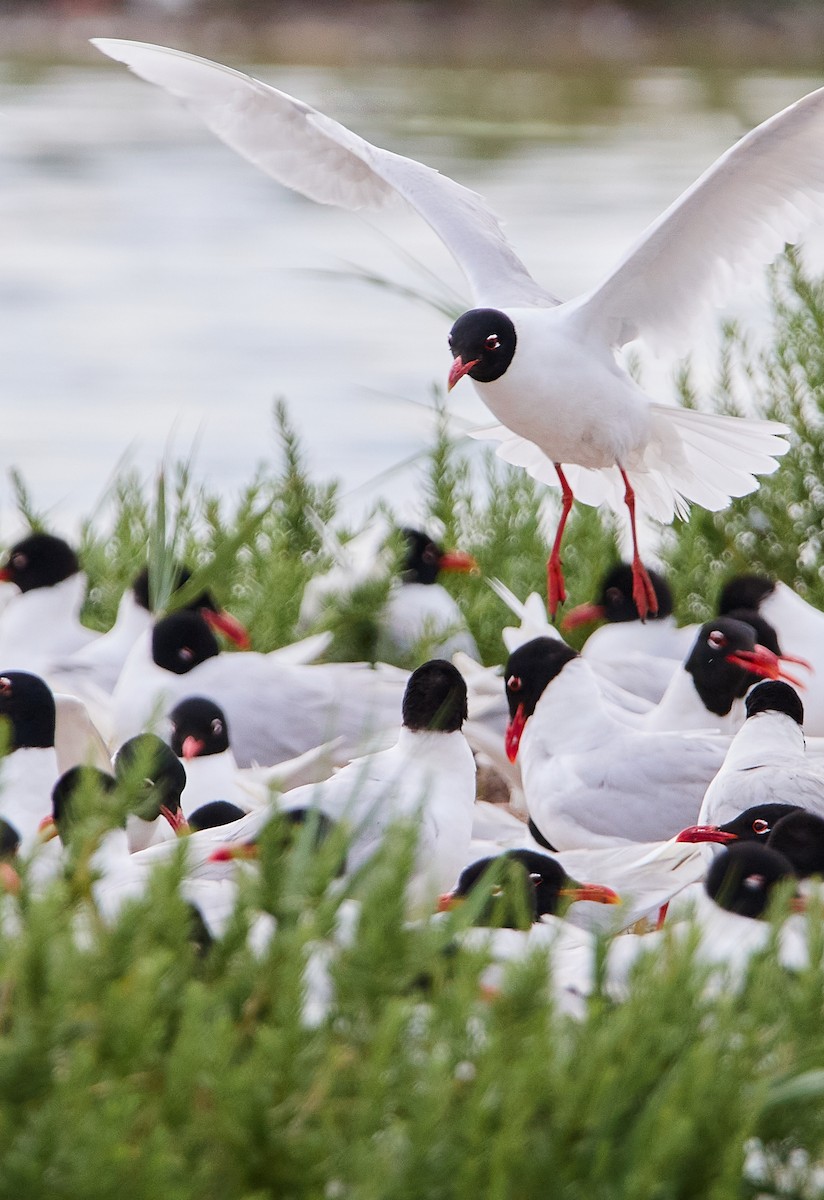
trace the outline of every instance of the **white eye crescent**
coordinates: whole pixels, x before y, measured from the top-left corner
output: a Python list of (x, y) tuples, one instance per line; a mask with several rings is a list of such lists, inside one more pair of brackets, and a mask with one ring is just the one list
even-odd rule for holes
[(767, 821), (760, 819), (756, 819), (753, 823), (752, 828), (754, 833), (758, 835), (762, 835), (770, 832), (770, 827)]
[(497, 350), (500, 346), (500, 340), (496, 334), (489, 334), (485, 340), (484, 345), (487, 350)]
[(720, 649), (727, 645), (727, 639), (724, 634), (717, 630), (713, 630), (708, 636), (707, 641), (710, 647), (714, 649)]
[(507, 680), (506, 685), (509, 691), (516, 692), (520, 691), (522, 687), (522, 680), (518, 677), (513, 675)]

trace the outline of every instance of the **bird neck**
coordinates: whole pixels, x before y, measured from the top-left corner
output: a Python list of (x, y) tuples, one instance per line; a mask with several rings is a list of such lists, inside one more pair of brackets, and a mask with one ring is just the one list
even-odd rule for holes
[(577, 658), (567, 664), (545, 689), (525, 727), (523, 741), (525, 745), (539, 748), (539, 752), (554, 755), (585, 752), (600, 746), (605, 736), (613, 733), (617, 724), (607, 713), (595, 675), (589, 665), (583, 659)]
[(743, 717), (742, 703), (734, 699), (728, 713), (722, 716), (710, 711), (697, 691), (693, 677), (682, 666), (675, 671), (660, 702), (649, 714), (644, 723), (644, 728), (652, 730), (699, 729), (717, 728), (733, 732), (739, 728)]
[(732, 741), (724, 763), (725, 768), (733, 770), (744, 770), (765, 765), (775, 765), (806, 760), (805, 743), (802, 729), (793, 718), (786, 714), (771, 711), (758, 713), (747, 719)]
[(462, 732), (458, 730), (450, 732), (414, 730), (402, 725), (399, 734), (397, 746), (402, 753), (411, 757), (426, 756), (426, 761), (436, 770), (439, 761), (445, 762), (453, 760), (456, 754), (467, 753), (471, 758), (471, 750)]

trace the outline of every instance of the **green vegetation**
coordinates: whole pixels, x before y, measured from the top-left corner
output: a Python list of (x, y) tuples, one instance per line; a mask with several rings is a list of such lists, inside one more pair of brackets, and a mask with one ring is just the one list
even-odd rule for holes
[[(236, 1197), (509, 1197), (518, 1192), (611, 1198), (808, 1196), (810, 1169), (823, 1150), (824, 1041), (821, 912), (811, 918), (811, 964), (797, 973), (782, 969), (772, 947), (755, 957), (738, 990), (706, 985), (724, 975), (697, 962), (691, 940), (674, 937), (640, 961), (620, 1001), (598, 984), (578, 1020), (558, 1010), (549, 992), (546, 961), (540, 953), (511, 968), (494, 996), (482, 987), (486, 951), (459, 945), (468, 910), (432, 923), (405, 923), (401, 887), (410, 863), (410, 837), (401, 829), (353, 888), (362, 905), (355, 936), (333, 948), (338, 899), (329, 887), (337, 852), (312, 856), (305, 830), (292, 845), (274, 829), (262, 847), (259, 879), (250, 881), (224, 939), (204, 951), (189, 940), (190, 914), (178, 895), (178, 865), (156, 872), (147, 898), (126, 907), (113, 928), (98, 919), (83, 838), (70, 875), (44, 895), (3, 901), (0, 958), (0, 1122), (3, 1144), (0, 1198), (47, 1194), (86, 1200), (118, 1195), (229, 1200)], [(254, 953), (246, 933), (262, 910), (273, 916), (277, 931)], [(320, 993), (308, 961), (328, 963), (330, 990)]]
[[(191, 913), (179, 895), (180, 863), (156, 873), (145, 901), (131, 903), (111, 927), (98, 914), (89, 862), (96, 834), (78, 840), (69, 872), (43, 893), (31, 886), (0, 901), (0, 1199), (44, 1195), (70, 1199), (259, 1200), (266, 1196), (366, 1200), (557, 1195), (573, 1200), (655, 1200), (819, 1196), (824, 1147), (824, 937), (820, 910), (809, 916), (810, 965), (792, 972), (779, 965), (773, 940), (734, 987), (696, 959), (693, 940), (670, 935), (656, 953), (642, 958), (620, 998), (606, 983), (603, 943), (595, 948), (595, 988), (576, 1019), (557, 1010), (541, 955), (508, 969), (494, 997), (482, 987), (487, 954), (459, 943), (472, 906), (435, 922), (405, 923), (402, 885), (411, 860), (410, 836), (401, 829), (353, 886), (362, 911), (353, 939), (334, 943), (342, 895), (333, 884), (341, 843), (313, 855), (306, 830), (292, 842), (274, 827), (263, 840), (259, 874), (242, 879), (240, 904), (224, 938), (205, 949), (190, 937)], [(269, 650), (294, 639), (302, 585), (330, 564), (310, 512), (339, 527), (337, 486), (312, 483), (284, 405), (274, 415), (284, 460), (278, 473), (259, 473), (232, 502), (196, 482), (190, 463), (165, 472), (149, 490), (131, 473), (119, 477), (104, 510), (83, 529), (81, 555), (90, 580), (87, 621), (102, 629), (112, 622), (119, 596), (148, 550), (161, 607), (186, 599), (168, 592), (173, 557), (193, 567), (192, 589), (206, 586), (250, 628), (255, 649)], [(730, 329), (709, 406), (746, 407), (791, 423), (793, 451), (758, 492), (714, 516), (699, 512), (664, 536), (682, 616), (705, 616), (724, 577), (739, 567), (768, 570), (824, 606), (824, 573), (821, 568), (824, 287), (807, 279), (790, 256), (774, 275), (775, 334), (771, 348), (755, 357)], [(488, 456), (478, 481), (444, 419), (423, 476), (423, 525), (476, 556), (483, 575), (500, 577), (520, 597), (543, 587), (554, 500), (529, 478)], [(564, 555), (571, 602), (591, 598), (604, 567), (617, 553), (614, 525), (581, 506), (570, 523)], [(449, 579), (487, 663), (501, 661), (500, 627), (513, 619), (481, 577)], [(333, 657), (369, 652), (373, 610), (390, 584), (388, 575), (329, 613)], [(329, 961), (331, 987), (318, 1009), (308, 1007), (306, 963)], [(262, 911), (275, 920), (277, 933), (253, 952), (246, 933)], [(20, 509), (36, 525), (36, 502), (17, 480)], [(686, 372), (683, 393), (696, 392)]]

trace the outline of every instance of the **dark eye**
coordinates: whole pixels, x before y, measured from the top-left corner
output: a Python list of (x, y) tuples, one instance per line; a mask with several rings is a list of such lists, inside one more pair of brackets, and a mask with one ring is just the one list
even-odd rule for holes
[(754, 891), (762, 889), (765, 885), (766, 880), (763, 874), (753, 874), (743, 878), (743, 884), (746, 889)]
[(522, 681), (519, 677), (512, 675), (507, 681), (506, 685), (508, 690), (514, 692), (520, 691), (522, 687)]
[(6, 677), (0, 677), (0, 695), (10, 695), (12, 692), (12, 682)]
[(707, 641), (710, 647), (714, 649), (721, 649), (727, 645), (727, 638), (720, 631), (714, 630), (708, 636)]
[(485, 340), (484, 345), (487, 350), (497, 350), (500, 346), (500, 342), (497, 334), (489, 334)]
[(12, 566), (17, 570), (22, 570), (26, 568), (28, 564), (27, 555), (18, 552), (11, 557), (10, 564)]
[(181, 647), (178, 653), (178, 657), (184, 662), (191, 662), (194, 658), (194, 653), (190, 647)]
[(214, 734), (220, 734), (223, 730), (223, 726), (221, 721), (216, 718), (211, 723), (211, 729)]
[(756, 819), (752, 825), (753, 832), (758, 835), (762, 835), (770, 832), (770, 827), (767, 821), (760, 819)]

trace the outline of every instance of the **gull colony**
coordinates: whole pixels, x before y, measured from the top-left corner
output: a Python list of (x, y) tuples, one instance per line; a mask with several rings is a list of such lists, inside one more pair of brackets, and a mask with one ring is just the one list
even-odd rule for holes
[[(596, 943), (609, 936), (602, 972), (619, 997), (635, 958), (673, 931), (698, 925), (701, 955), (739, 968), (764, 941), (776, 886), (798, 922), (824, 860), (824, 616), (786, 585), (752, 575), (728, 581), (717, 615), (699, 627), (678, 627), (667, 581), (641, 561), (636, 515), (667, 523), (694, 503), (714, 512), (755, 489), (787, 450), (786, 428), (774, 422), (707, 414), (655, 401), (637, 385), (615, 355), (638, 337), (657, 350), (678, 351), (718, 294), (718, 284), (771, 260), (817, 216), (824, 192), (824, 89), (812, 93), (745, 135), (651, 226), (615, 269), (587, 295), (562, 302), (531, 277), (481, 197), (420, 163), (376, 147), (306, 104), (238, 71), (172, 49), (98, 38), (97, 48), (172, 94), (228, 145), (274, 179), (322, 204), (375, 209), (399, 197), (431, 225), (465, 273), (475, 304), (444, 331), (451, 357), (449, 388), (468, 375), (495, 420), (473, 434), (494, 441), (499, 456), (561, 492), (561, 519), (547, 558), (547, 599), (516, 597), (501, 581), (487, 580), (519, 621), (503, 630), (495, 663), (485, 666), (462, 611), (440, 580), (448, 570), (480, 572), (469, 555), (443, 548), (427, 531), (372, 526), (346, 542), (321, 525), (330, 573), (307, 586), (300, 605), (303, 640), (267, 653), (254, 651), (244, 628), (205, 591), (193, 595), (186, 566), (175, 566), (162, 611), (153, 611), (159, 583), (145, 567), (123, 594), (111, 629), (95, 634), (80, 618), (88, 584), (77, 553), (56, 534), (30, 531), (0, 561), (0, 885), (10, 896), (42, 889), (72, 861), (91, 827), (89, 902), (106, 923), (145, 893), (158, 866), (177, 861), (200, 948), (222, 938), (256, 858), (274, 833), (334, 862), (328, 886), (343, 898), (337, 940), (343, 945), (358, 922), (359, 883), (395, 828), (407, 830), (412, 852), (397, 889), (410, 921), (465, 921), (458, 936), (490, 953), (486, 986), (494, 992), (508, 963), (543, 948), (552, 956), (551, 985), (561, 1008), (578, 1013), (594, 983)], [(631, 560), (604, 577), (600, 597), (554, 621), (567, 596), (560, 552), (565, 524), (574, 499), (627, 516)], [(405, 555), (381, 609), (375, 662), (324, 662), (329, 640), (317, 623), (346, 594), (390, 571), (392, 538)], [(307, 962), (307, 1022), (322, 1020), (333, 992), (327, 962)], [(274, 920), (261, 908), (247, 934), (256, 950), (278, 935)], [(796, 924), (784, 958), (789, 968), (804, 962), (804, 929)], [(603, 621), (577, 653), (563, 632), (590, 621)], [(494, 804), (479, 785), (479, 765), (499, 781)]]

